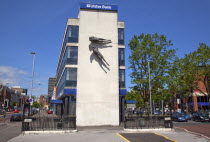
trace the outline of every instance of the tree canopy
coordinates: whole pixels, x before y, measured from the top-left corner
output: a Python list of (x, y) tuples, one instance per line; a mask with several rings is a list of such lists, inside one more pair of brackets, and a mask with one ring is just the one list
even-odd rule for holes
[[(168, 100), (173, 94), (177, 92), (184, 97), (192, 95), (193, 91), (196, 90), (200, 91), (204, 96), (207, 95), (210, 99), (210, 47), (204, 43), (200, 43), (196, 51), (186, 54), (183, 58), (179, 58), (175, 56), (176, 50), (169, 48), (173, 45), (171, 40), (168, 40), (164, 35), (154, 34), (143, 34), (143, 33), (138, 36), (136, 34), (130, 41), (129, 46), (131, 51), (131, 55), (129, 57), (130, 66), (129, 67), (132, 71), (130, 75), (133, 86), (130, 91), (126, 97), (126, 99), (133, 99), (137, 101), (137, 106), (143, 106), (147, 105), (149, 101), (150, 93), (149, 82), (151, 85), (152, 98), (155, 102), (159, 102), (161, 100)], [(204, 85), (204, 89), (199, 86), (201, 81)]]
[(167, 40), (167, 39), (164, 35), (160, 35), (156, 34), (141, 34), (138, 36), (134, 36), (131, 40), (129, 44), (130, 49), (132, 53), (129, 57), (130, 67), (129, 67), (132, 71), (131, 75), (132, 84), (134, 84), (134, 87), (132, 89), (142, 97), (144, 104), (148, 102), (149, 96), (149, 74), (151, 82), (150, 80), (152, 90), (153, 98), (155, 98), (155, 94), (161, 94), (156, 90), (160, 89), (162, 90), (167, 86), (168, 74), (169, 69), (172, 67), (172, 63), (175, 58), (175, 50), (173, 49), (169, 49), (169, 47), (173, 45), (171, 41), (172, 40)]

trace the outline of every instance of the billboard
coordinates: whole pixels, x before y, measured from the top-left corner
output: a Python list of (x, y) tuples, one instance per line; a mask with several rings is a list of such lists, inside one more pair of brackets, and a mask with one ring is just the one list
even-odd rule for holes
[(118, 10), (118, 6), (117, 5), (113, 5), (99, 4), (84, 3), (80, 3), (80, 9), (93, 9), (102, 10), (106, 10), (117, 11)]

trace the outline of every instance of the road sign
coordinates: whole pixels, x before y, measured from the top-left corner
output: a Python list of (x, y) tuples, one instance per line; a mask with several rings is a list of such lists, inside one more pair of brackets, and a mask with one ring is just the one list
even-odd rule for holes
[(24, 119), (24, 122), (32, 122), (32, 119)]
[(30, 99), (29, 102), (33, 102), (33, 99)]

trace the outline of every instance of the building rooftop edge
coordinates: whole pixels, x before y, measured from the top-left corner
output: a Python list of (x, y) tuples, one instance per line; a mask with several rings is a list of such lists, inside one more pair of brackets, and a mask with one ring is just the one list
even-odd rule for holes
[(92, 4), (101, 4), (106, 5), (119, 6), (115, 4), (110, 4), (106, 3), (108, 4), (101, 3), (97, 3), (85, 2), (80, 2), (81, 5), (81, 3)]

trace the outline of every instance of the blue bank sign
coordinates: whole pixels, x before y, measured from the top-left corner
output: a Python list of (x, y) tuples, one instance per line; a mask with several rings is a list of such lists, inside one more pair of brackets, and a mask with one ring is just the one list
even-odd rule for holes
[(117, 11), (118, 9), (117, 5), (112, 5), (98, 4), (83, 3), (80, 3), (80, 8), (83, 9), (93, 9), (104, 10), (108, 10)]

